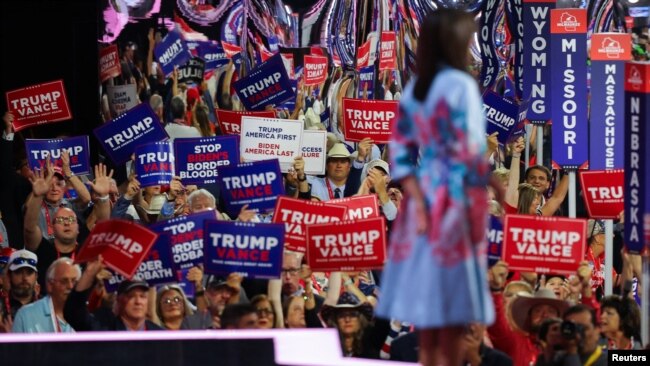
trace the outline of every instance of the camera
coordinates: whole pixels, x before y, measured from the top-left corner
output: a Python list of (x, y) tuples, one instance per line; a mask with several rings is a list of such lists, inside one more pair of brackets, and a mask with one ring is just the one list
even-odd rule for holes
[(574, 323), (575, 322), (565, 320), (561, 324), (560, 328), (562, 336), (566, 339), (577, 339), (579, 334), (581, 339), (584, 339), (584, 326), (580, 324)]

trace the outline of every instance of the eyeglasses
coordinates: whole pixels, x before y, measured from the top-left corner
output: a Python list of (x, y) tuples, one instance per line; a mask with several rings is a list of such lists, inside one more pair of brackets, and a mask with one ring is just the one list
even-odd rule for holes
[(342, 311), (336, 314), (337, 319), (348, 319), (357, 318), (361, 315), (360, 314), (358, 311), (354, 310), (349, 310), (351, 311)]
[(257, 311), (258, 316), (262, 317), (274, 315), (272, 309), (264, 308), (259, 308), (255, 310)]
[(163, 304), (169, 305), (173, 303), (175, 304), (179, 304), (182, 302), (182, 298), (178, 296), (176, 296), (172, 298), (167, 298), (162, 300)]
[(32, 266), (36, 266), (37, 264), (37, 260), (30, 258), (29, 258), (20, 257), (16, 258), (9, 264), (14, 265), (28, 264)]
[(282, 274), (283, 275), (288, 274), (292, 276), (298, 275), (299, 269), (295, 268), (282, 268), (281, 272)]
[(77, 220), (78, 219), (74, 216), (60, 216), (55, 218), (55, 223), (60, 224), (66, 224), (64, 223), (72, 224), (76, 222)]
[(63, 278), (59, 279), (54, 279), (51, 281), (59, 284), (63, 286), (70, 285), (75, 286), (77, 282), (77, 279), (75, 278)]

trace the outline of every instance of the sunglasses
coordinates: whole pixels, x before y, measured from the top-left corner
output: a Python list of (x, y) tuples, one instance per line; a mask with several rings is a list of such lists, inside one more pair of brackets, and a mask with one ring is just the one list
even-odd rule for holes
[(182, 298), (178, 296), (175, 296), (177, 297), (163, 299), (162, 302), (164, 304), (169, 305), (173, 303), (174, 304), (179, 304), (182, 302)]
[(274, 315), (273, 311), (271, 309), (265, 308), (260, 308), (255, 310), (259, 316), (267, 316)]
[(27, 258), (19, 257), (20, 258), (15, 258), (11, 263), (11, 265), (17, 265), (28, 264), (32, 266), (36, 266), (37, 264), (37, 260), (31, 258)]
[(355, 310), (350, 310), (352, 311), (342, 311), (336, 314), (337, 319), (342, 319), (349, 318), (347, 319), (356, 318), (360, 316), (360, 314), (359, 312)]
[(76, 222), (77, 220), (78, 219), (74, 216), (60, 216), (55, 218), (55, 223), (60, 224), (66, 224), (64, 223), (72, 224)]

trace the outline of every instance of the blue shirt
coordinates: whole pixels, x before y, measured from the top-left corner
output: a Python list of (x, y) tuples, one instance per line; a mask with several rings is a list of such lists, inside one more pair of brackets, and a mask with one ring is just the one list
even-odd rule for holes
[[(58, 331), (68, 333), (74, 332), (74, 329), (66, 322), (60, 319), (52, 314), (51, 298), (47, 296), (35, 302), (24, 306), (20, 308), (15, 317), (13, 324), (12, 332), (17, 333), (52, 333)], [(59, 330), (55, 329), (55, 318), (58, 323)]]

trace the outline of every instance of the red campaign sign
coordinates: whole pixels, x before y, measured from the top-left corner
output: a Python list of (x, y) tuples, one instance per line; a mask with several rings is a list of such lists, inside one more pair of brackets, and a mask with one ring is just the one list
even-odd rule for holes
[(644, 62), (626, 62), (625, 67), (625, 91), (636, 93), (650, 93), (650, 63)]
[(394, 31), (385, 31), (381, 33), (381, 38), (379, 64), (379, 71), (390, 70), (394, 70), (397, 68), (396, 51), (396, 35)]
[(597, 171), (581, 171), (580, 177), (585, 203), (590, 217), (597, 219), (615, 219), (624, 209), (624, 170)]
[(304, 55), (304, 85), (309, 86), (313, 85), (317, 85), (324, 82), (327, 78), (328, 74), (328, 61), (327, 57), (320, 56)]
[(570, 34), (587, 33), (587, 9), (567, 8), (563, 8), (559, 9), (551, 9), (551, 34)]
[(222, 46), (226, 55), (229, 59), (232, 59), (236, 54), (241, 52), (241, 47), (237, 45), (231, 44), (224, 41), (222, 41)]
[(387, 143), (390, 141), (392, 133), (392, 127), (398, 113), (399, 101), (366, 100), (347, 98), (343, 98), (343, 113), (344, 133), (346, 141), (357, 142), (367, 137), (372, 138), (375, 144)]
[(244, 116), (268, 118), (276, 118), (275, 111), (234, 111), (218, 109), (216, 111), (217, 120), (222, 134), (226, 134), (239, 135), (241, 130), (241, 121)]
[(574, 273), (585, 256), (587, 220), (558, 217), (545, 217), (529, 215), (506, 215), (505, 220), (502, 253), (503, 260), (508, 263), (511, 270), (541, 273), (554, 273), (570, 275)]
[(65, 91), (63, 80), (59, 80), (50, 82), (34, 85), (6, 92), (6, 100), (9, 111), (13, 113), (14, 117), (13, 127), (16, 132), (36, 125), (67, 120), (72, 118)]
[(328, 203), (294, 199), (282, 196), (277, 200), (272, 223), (285, 223), (285, 249), (304, 253), (307, 250), (306, 245), (306, 228), (314, 224), (326, 224), (330, 225), (334, 222), (339, 222), (343, 221), (347, 212), (347, 207), (342, 205), (336, 205)]
[(618, 33), (611, 32), (607, 33), (593, 33), (591, 37), (591, 59), (594, 61), (598, 60), (605, 61), (627, 61), (631, 59), (631, 35), (627, 33)]
[(110, 45), (112, 46), (105, 47), (100, 50), (99, 60), (100, 70), (100, 78), (101, 82), (105, 82), (107, 80), (111, 78), (116, 77), (121, 75), (121, 67), (117, 45)]
[(311, 225), (307, 227), (307, 258), (309, 266), (315, 271), (352, 271), (368, 269), (382, 268), (386, 257), (386, 227), (384, 217), (362, 220), (338, 222), (333, 224), (317, 225)]
[(321, 47), (316, 45), (317, 46), (311, 46), (310, 49), (310, 54), (314, 56), (325, 56), (325, 54), (322, 48)]
[(344, 220), (359, 220), (380, 217), (380, 212), (379, 212), (377, 196), (373, 194), (372, 195), (368, 195), (348, 197), (339, 199), (335, 199), (327, 201), (329, 204), (345, 205), (348, 209)]
[(371, 43), (369, 39), (362, 45), (358, 48), (357, 55), (357, 66), (356, 64), (357, 69), (359, 69), (368, 66), (369, 61), (370, 57), (370, 47)]
[(101, 254), (105, 263), (110, 268), (127, 278), (132, 278), (136, 272), (140, 264), (145, 258), (158, 237), (157, 234), (145, 227), (129, 221), (113, 219), (96, 224), (84, 243), (75, 260), (78, 264), (96, 259)]

